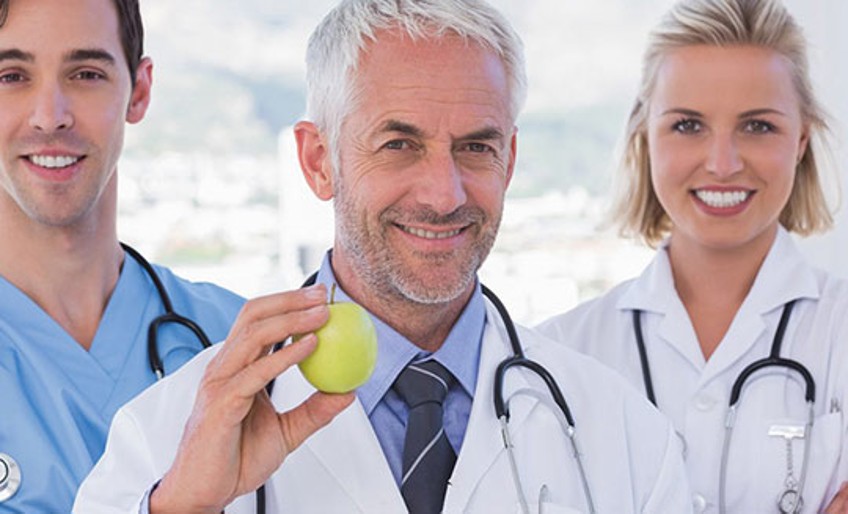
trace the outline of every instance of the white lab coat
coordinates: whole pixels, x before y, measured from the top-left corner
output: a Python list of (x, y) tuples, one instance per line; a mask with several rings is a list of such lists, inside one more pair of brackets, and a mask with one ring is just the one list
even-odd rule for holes
[[(622, 514), (639, 512), (660, 514), (692, 512), (679, 442), (667, 420), (614, 373), (597, 363), (522, 327), (519, 334), (529, 357), (543, 363), (556, 377), (572, 411), (590, 485), (599, 513)], [(289, 456), (268, 483), (268, 512), (317, 513), (386, 513), (405, 512), (404, 504), (367, 416), (358, 400)], [(168, 470), (178, 446), (182, 428), (190, 412), (197, 384), (205, 367), (218, 348), (212, 348), (123, 408), (114, 420), (104, 456), (83, 484), (73, 511), (81, 514), (136, 513), (145, 491)], [(493, 407), (493, 380), (497, 363), (511, 354), (505, 332), (494, 309), (489, 304), (478, 382), (465, 439), (447, 492), (444, 513), (520, 513), (515, 487)], [(539, 498), (545, 499), (544, 513), (588, 512), (573, 455), (558, 416), (546, 404), (552, 404), (541, 382), (523, 368), (508, 372), (505, 398), (512, 397), (510, 426), (523, 485), (532, 512), (539, 512)], [(314, 391), (295, 369), (278, 378), (272, 399), (281, 411), (297, 404)], [(255, 496), (251, 494), (240, 498), (227, 508), (227, 513), (254, 512)]]
[[(785, 335), (781, 356), (797, 360), (809, 369), (816, 383), (815, 420), (812, 435), (808, 477), (804, 493), (804, 513), (820, 512), (846, 477), (846, 421), (844, 415), (848, 358), (848, 283), (811, 268), (802, 257), (788, 233), (781, 229), (749, 293), (716, 351), (706, 363), (688, 315), (675, 290), (667, 253), (663, 247), (640, 277), (617, 286), (607, 294), (541, 324), (540, 331), (594, 357), (617, 370), (639, 389), (645, 391), (632, 320), (633, 309), (643, 310), (642, 325), (658, 407), (671, 418), (676, 430), (687, 441), (686, 461), (696, 512), (718, 512), (720, 460), (730, 393), (737, 376), (750, 362), (768, 356), (784, 303), (797, 298)], [(727, 509), (733, 513), (776, 512), (775, 500), (783, 490), (787, 472), (787, 447), (784, 438), (767, 435), (770, 427), (780, 425), (803, 425), (807, 417), (802, 386), (795, 373), (772, 369), (759, 372), (743, 390), (728, 458)], [(794, 439), (792, 453), (795, 476), (800, 474), (804, 442)]]

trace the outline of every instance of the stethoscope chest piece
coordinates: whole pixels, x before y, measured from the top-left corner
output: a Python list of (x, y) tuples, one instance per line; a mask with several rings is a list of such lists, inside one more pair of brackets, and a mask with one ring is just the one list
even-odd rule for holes
[(21, 475), (20, 468), (15, 460), (10, 456), (0, 452), (0, 503), (10, 498), (16, 493), (20, 486), (21, 482)]

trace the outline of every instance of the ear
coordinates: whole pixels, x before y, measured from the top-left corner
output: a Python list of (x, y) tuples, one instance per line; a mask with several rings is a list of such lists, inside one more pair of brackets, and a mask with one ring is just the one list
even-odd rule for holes
[(139, 123), (144, 117), (150, 102), (151, 97), (152, 75), (152, 70), (153, 64), (150, 58), (144, 57), (139, 64), (136, 73), (136, 78), (133, 87), (126, 115), (126, 121), (129, 123)]
[(326, 201), (333, 198), (333, 170), (330, 149), (318, 127), (313, 122), (301, 121), (295, 125), (294, 130), (297, 146), (298, 159), (304, 176), (310, 188), (319, 199)]
[(510, 183), (512, 178), (517, 157), (517, 140), (518, 128), (514, 127), (510, 142), (507, 172), (506, 181), (506, 187), (508, 187)]

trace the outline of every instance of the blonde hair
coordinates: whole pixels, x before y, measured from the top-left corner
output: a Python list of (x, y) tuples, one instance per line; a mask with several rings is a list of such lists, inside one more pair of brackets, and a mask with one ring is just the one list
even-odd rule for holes
[(622, 235), (639, 237), (651, 246), (656, 245), (671, 229), (671, 221), (659, 201), (651, 182), (647, 135), (647, 114), (659, 67), (666, 53), (677, 48), (696, 45), (724, 46), (751, 45), (771, 49), (785, 57), (790, 64), (793, 81), (799, 97), (802, 119), (809, 128), (810, 142), (796, 169), (795, 182), (789, 199), (778, 219), (787, 230), (805, 235), (831, 228), (833, 221), (821, 183), (820, 167), (814, 146), (826, 153), (827, 115), (814, 96), (809, 74), (806, 40), (800, 27), (779, 0), (680, 0), (667, 14), (651, 34), (643, 60), (642, 77), (638, 94), (627, 124), (620, 173), (620, 186), (613, 204), (613, 218), (620, 226)]

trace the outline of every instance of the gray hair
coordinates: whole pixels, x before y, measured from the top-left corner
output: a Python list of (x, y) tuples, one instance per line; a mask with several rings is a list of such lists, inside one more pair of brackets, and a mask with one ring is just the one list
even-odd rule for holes
[(510, 94), (510, 115), (514, 121), (524, 104), (527, 86), (522, 42), (507, 20), (495, 9), (483, 0), (343, 0), (322, 21), (310, 37), (306, 58), (307, 68), (307, 116), (327, 137), (336, 173), (339, 165), (338, 146), (342, 124), (353, 108), (359, 92), (354, 89), (355, 73), (362, 52), (368, 40), (376, 41), (375, 32), (386, 29), (399, 29), (414, 39), (441, 37), (448, 33), (457, 35), (496, 52), (502, 60), (507, 74)]

